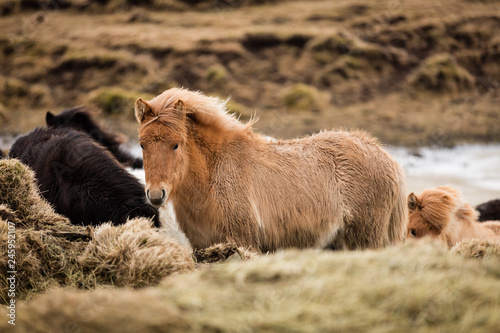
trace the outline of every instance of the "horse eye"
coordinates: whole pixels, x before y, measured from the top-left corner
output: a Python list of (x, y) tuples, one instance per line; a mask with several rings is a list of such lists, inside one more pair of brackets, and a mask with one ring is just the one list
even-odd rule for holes
[(140, 146), (143, 151), (144, 149), (144, 147), (141, 143)]
[(416, 233), (414, 229), (411, 229), (410, 232), (411, 235), (415, 237), (416, 237)]
[(175, 144), (175, 146), (173, 148), (174, 151), (177, 150), (179, 145), (177, 144)]

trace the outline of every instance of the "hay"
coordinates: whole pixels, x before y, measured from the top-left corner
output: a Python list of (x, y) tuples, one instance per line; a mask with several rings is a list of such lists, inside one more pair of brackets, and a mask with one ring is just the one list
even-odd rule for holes
[(53, 208), (41, 197), (32, 171), (16, 159), (0, 160), (0, 303), (5, 304), (9, 300), (7, 291), (8, 259), (8, 221), (15, 223), (15, 255), (17, 275), (16, 300), (30, 299), (35, 294), (45, 291), (49, 286), (66, 286), (82, 288), (93, 288), (100, 285), (109, 285), (139, 287), (156, 284), (167, 275), (186, 272), (194, 268), (194, 262), (189, 251), (167, 235), (153, 228), (151, 220), (143, 218), (130, 219), (126, 224), (116, 227), (108, 223), (95, 228), (76, 226), (69, 223), (68, 219), (54, 212)]
[(219, 243), (204, 249), (194, 249), (193, 254), (195, 261), (199, 264), (209, 264), (218, 263), (226, 261), (248, 260), (257, 257), (257, 253), (245, 248), (239, 247), (235, 244), (227, 243)]
[(8, 258), (8, 221), (13, 222), (15, 226), (15, 255), (17, 275), (17, 282), (16, 295), (17, 299), (25, 299), (30, 297), (34, 294), (45, 290), (51, 285), (57, 285), (59, 281), (66, 280), (63, 272), (72, 270), (72, 258), (76, 257), (81, 249), (81, 242), (71, 242), (64, 238), (59, 237), (59, 233), (85, 233), (85, 229), (70, 224), (68, 219), (56, 213), (50, 204), (40, 195), (32, 170), (17, 160), (13, 159), (2, 159), (0, 163), (0, 284), (0, 303), (5, 304), (8, 300), (7, 284)]
[(452, 250), (458, 253), (467, 258), (479, 258), (500, 257), (500, 242), (498, 241), (479, 240), (475, 239), (468, 239), (460, 242), (453, 247)]
[(96, 278), (96, 283), (101, 284), (112, 283), (117, 286), (127, 286), (140, 287), (158, 283), (165, 276), (175, 273), (183, 273), (194, 268), (194, 263), (188, 250), (180, 245), (165, 233), (161, 233), (154, 229), (151, 220), (144, 218), (137, 218), (127, 222), (124, 226), (113, 227), (110, 223), (99, 226), (93, 234), (91, 243), (89, 243), (79, 261), (85, 271), (91, 272)]
[[(66, 285), (71, 279), (73, 273), (76, 269), (76, 257), (83, 250), (84, 246), (83, 242), (72, 242), (60, 237), (54, 236), (49, 232), (51, 231), (16, 228), (16, 245), (15, 252), (16, 268), (17, 274), (16, 299), (20, 300), (30, 298), (35, 294), (43, 291), (52, 285)], [(0, 222), (0, 251), (3, 255), (0, 258), (0, 303), (4, 304), (8, 302), (7, 287), (7, 271), (11, 271), (7, 267), (7, 258), (5, 254), (7, 253), (7, 221), (2, 219)]]
[(0, 203), (8, 207), (15, 213), (20, 222), (20, 227), (27, 227), (39, 229), (48, 227), (53, 230), (71, 230), (71, 225), (68, 219), (56, 213), (52, 207), (40, 194), (35, 180), (34, 173), (30, 168), (15, 159), (2, 159), (0, 162)]
[[(109, 224), (87, 229), (66, 224), (47, 221), (33, 219), (34, 212), (22, 202), (17, 203), (18, 211), (5, 202), (17, 204), (2, 188), (0, 212), (0, 301), (7, 302), (5, 280), (8, 221), (16, 221), (16, 256), (17, 264), (16, 327), (0, 320), (0, 332), (61, 332), (65, 331), (94, 332), (150, 331), (161, 332), (190, 331), (194, 332), (237, 331), (346, 331), (353, 332), (376, 331), (499, 331), (500, 294), (491, 292), (500, 288), (500, 244), (470, 240), (462, 242), (449, 251), (430, 239), (408, 241), (405, 245), (378, 250), (341, 252), (313, 250), (288, 250), (246, 261), (240, 259), (255, 257), (253, 252), (228, 244), (219, 244), (194, 254), (201, 269), (181, 275), (196, 267), (188, 250), (152, 227), (149, 220), (140, 217), (116, 228)], [(17, 184), (31, 186), (29, 196), (15, 185), (12, 190), (34, 200), (39, 194), (33, 184), (32, 173), (25, 172)], [(157, 286), (135, 290), (110, 286), (141, 287), (150, 285)], [(22, 164), (11, 162), (12, 169), (23, 170)], [(6, 318), (6, 306), (1, 306), (0, 315)], [(41, 291), (45, 293), (23, 302)], [(23, 217), (31, 217), (31, 226)], [(222, 261), (226, 263), (215, 265), (209, 263)], [(97, 288), (89, 292), (80, 289)]]
[[(75, 332), (108, 332), (141, 331), (170, 332), (183, 331), (198, 332), (255, 331), (278, 332), (408, 332), (494, 332), (499, 330), (500, 295), (496, 292), (500, 287), (500, 257), (496, 256), (481, 260), (470, 260), (427, 241), (414, 241), (402, 246), (370, 251), (337, 252), (312, 250), (288, 250), (250, 260), (210, 266), (182, 276), (170, 276), (157, 287), (138, 290), (102, 290), (87, 292), (64, 290), (54, 290), (18, 307), (15, 332), (63, 332), (69, 323)], [(0, 330), (8, 325), (0, 321)]]
[[(195, 267), (190, 252), (166, 235), (160, 234), (152, 225), (151, 221), (143, 218), (138, 218), (129, 221), (124, 225), (117, 227), (106, 224), (94, 229), (91, 242), (83, 240), (69, 240), (64, 236), (44, 230), (22, 229), (16, 230), (16, 264), (18, 284), (16, 290), (17, 300), (28, 299), (52, 286), (69, 286), (87, 289), (103, 285), (139, 287), (156, 284), (162, 279), (170, 274), (187, 272)], [(4, 304), (8, 302), (6, 277), (7, 267), (7, 223), (3, 218), (0, 222), (0, 302)]]

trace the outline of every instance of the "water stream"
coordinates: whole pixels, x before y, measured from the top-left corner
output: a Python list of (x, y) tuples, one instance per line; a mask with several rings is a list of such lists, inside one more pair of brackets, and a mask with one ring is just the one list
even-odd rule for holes
[(407, 175), (409, 192), (419, 192), (426, 188), (435, 187), (441, 185), (451, 185), (459, 189), (463, 194), (467, 202), (474, 205), (493, 199), (500, 198), (500, 145), (473, 145), (463, 145), (452, 148), (421, 148), (416, 152), (400, 147), (388, 147), (389, 152), (401, 163)]

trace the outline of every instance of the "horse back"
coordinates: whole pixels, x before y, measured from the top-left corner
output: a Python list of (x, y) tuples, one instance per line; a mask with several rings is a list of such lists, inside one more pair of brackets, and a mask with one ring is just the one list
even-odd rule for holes
[[(261, 248), (270, 250), (282, 247), (305, 247), (318, 246), (323, 247), (335, 242), (341, 231), (350, 228), (364, 240), (352, 239), (345, 241), (347, 247), (352, 248), (382, 245), (402, 240), (406, 229), (406, 199), (404, 174), (397, 163), (382, 149), (376, 140), (361, 132), (325, 132), (307, 138), (275, 142), (261, 141), (256, 143), (254, 149), (237, 148), (238, 156), (219, 161), (218, 168), (215, 172), (227, 183), (228, 197), (219, 201), (237, 200), (240, 211), (247, 212), (249, 218), (254, 226), (252, 238)], [(370, 235), (371, 230), (378, 227), (392, 230), (378, 240), (376, 235)], [(366, 244), (372, 236), (376, 239), (375, 244)], [(394, 218), (389, 216), (396, 211)]]

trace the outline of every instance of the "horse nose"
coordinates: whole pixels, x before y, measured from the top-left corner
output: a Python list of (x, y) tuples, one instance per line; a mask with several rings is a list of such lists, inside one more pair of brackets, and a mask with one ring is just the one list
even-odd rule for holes
[(165, 199), (166, 195), (166, 191), (162, 188), (163, 189), (156, 189), (150, 190), (149, 188), (146, 192), (146, 195), (148, 199), (153, 206), (161, 206), (163, 203)]

